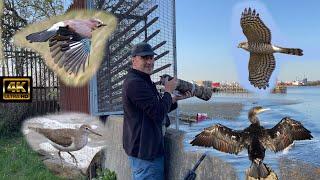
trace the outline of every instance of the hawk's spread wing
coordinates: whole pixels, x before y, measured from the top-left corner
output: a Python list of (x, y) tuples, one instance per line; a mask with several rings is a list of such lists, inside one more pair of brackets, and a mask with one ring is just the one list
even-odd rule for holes
[(292, 119), (288, 117), (285, 117), (275, 126), (271, 129), (266, 129), (266, 134), (267, 135), (263, 136), (262, 142), (264, 146), (276, 152), (280, 151), (284, 149), (294, 142), (294, 140), (304, 140), (313, 138), (310, 131), (305, 128), (300, 122)]
[(245, 134), (241, 131), (236, 131), (229, 128), (220, 124), (218, 124), (204, 129), (200, 134), (198, 134), (190, 144), (200, 146), (208, 147), (212, 147), (220, 151), (229, 153), (233, 154), (237, 154), (247, 145), (246, 140), (247, 139)]
[(253, 42), (267, 43), (270, 44), (271, 42), (271, 33), (269, 29), (263, 22), (260, 18), (258, 12), (257, 15), (254, 9), (252, 12), (250, 7), (249, 10), (245, 9), (244, 12), (242, 12), (240, 23), (244, 33), (248, 40), (248, 43)]
[(275, 68), (275, 64), (276, 64), (273, 54), (262, 54), (250, 53), (249, 66), (248, 64), (249, 74), (249, 80), (251, 84), (255, 87), (258, 87), (259, 89), (264, 88), (264, 89), (269, 86), (269, 80)]

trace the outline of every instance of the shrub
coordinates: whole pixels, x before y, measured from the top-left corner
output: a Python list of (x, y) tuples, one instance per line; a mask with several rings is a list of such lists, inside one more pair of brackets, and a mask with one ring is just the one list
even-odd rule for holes
[(24, 120), (33, 114), (32, 108), (31, 104), (27, 103), (0, 103), (0, 136), (7, 136), (11, 134), (20, 130), (23, 120)]
[(97, 176), (98, 174), (97, 178), (93, 178), (93, 180), (116, 180), (117, 178), (116, 174), (115, 172), (108, 169), (103, 169), (105, 170), (100, 171), (102, 170), (98, 170), (97, 172)]

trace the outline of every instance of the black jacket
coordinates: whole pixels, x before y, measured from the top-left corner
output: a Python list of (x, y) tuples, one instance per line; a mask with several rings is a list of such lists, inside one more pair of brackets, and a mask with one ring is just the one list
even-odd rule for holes
[(124, 80), (122, 92), (122, 97), (124, 114), (123, 133), (123, 147), (126, 153), (131, 156), (143, 159), (152, 159), (160, 156), (164, 154), (164, 146), (162, 130), (162, 126), (164, 118), (168, 119), (167, 114), (169, 112), (177, 107), (177, 103), (172, 104), (172, 99), (170, 93), (165, 92), (162, 98), (156, 88), (149, 75), (140, 71), (134, 69), (130, 69), (125, 80)]

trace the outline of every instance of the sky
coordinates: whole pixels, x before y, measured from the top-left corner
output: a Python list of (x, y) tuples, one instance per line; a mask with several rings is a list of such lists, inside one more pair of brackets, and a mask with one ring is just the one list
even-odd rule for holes
[(320, 80), (320, 74), (319, 70), (320, 64), (320, 20), (320, 1), (314, 0), (303, 1), (281, 0), (248, 1), (230, 0), (176, 0), (176, 29), (178, 72), (178, 78), (188, 80), (236, 81), (241, 82), (248, 81), (248, 74), (247, 69), (249, 57), (249, 53), (236, 47), (240, 41), (247, 41), (240, 26), (240, 16), (245, 7), (255, 8), (260, 15), (260, 17), (269, 28), (272, 34), (272, 43), (282, 47), (301, 48), (304, 52), (304, 56), (295, 56), (275, 54), (276, 62), (276, 69), (271, 79), (277, 79), (283, 81), (301, 79), (306, 77), (310, 80)]
[[(320, 13), (319, 9), (320, 5), (320, 1), (316, 0), (301, 1), (283, 0), (252, 0), (248, 1), (240, 0), (175, 0), (176, 4), (176, 34), (178, 70), (178, 78), (190, 81), (195, 80), (230, 81), (237, 81), (246, 86), (248, 83), (248, 67), (249, 53), (236, 47), (240, 41), (247, 41), (240, 26), (240, 16), (242, 11), (247, 7), (255, 8), (263, 21), (269, 28), (272, 34), (272, 43), (282, 47), (301, 48), (304, 52), (304, 56), (300, 57), (280, 54), (275, 54), (276, 62), (276, 68), (269, 82), (272, 83), (277, 80), (290, 81), (305, 78), (309, 80), (320, 80), (320, 72), (317, 71), (320, 66), (320, 59), (319, 55), (320, 51)], [(68, 7), (70, 0), (64, 0), (65, 7)]]

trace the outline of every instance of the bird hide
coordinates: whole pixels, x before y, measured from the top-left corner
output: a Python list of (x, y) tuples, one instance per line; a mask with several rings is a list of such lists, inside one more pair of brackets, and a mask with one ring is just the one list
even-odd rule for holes
[[(116, 28), (117, 24), (117, 19), (111, 14), (104, 11), (84, 10), (75, 10), (67, 13), (63, 15), (53, 17), (44, 21), (37, 23), (32, 24), (23, 29), (14, 35), (14, 43), (19, 46), (30, 48), (36, 50), (44, 59), (47, 66), (57, 74), (59, 78), (65, 85), (72, 86), (83, 86), (89, 81), (99, 68), (104, 56), (105, 50), (105, 46), (108, 38), (111, 34)], [(96, 18), (101, 20), (108, 26), (94, 30), (92, 34), (91, 43), (91, 50), (89, 58), (89, 62), (87, 66), (85, 71), (82, 71), (77, 74), (68, 73), (65, 69), (54, 63), (54, 60), (50, 52), (49, 42), (36, 42), (30, 43), (26, 40), (26, 36), (29, 34), (47, 29), (56, 23), (61, 21), (73, 19), (86, 20), (84, 19)]]

